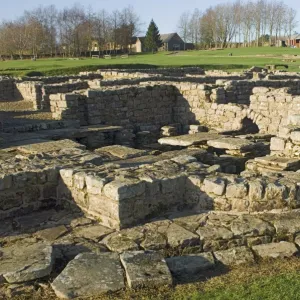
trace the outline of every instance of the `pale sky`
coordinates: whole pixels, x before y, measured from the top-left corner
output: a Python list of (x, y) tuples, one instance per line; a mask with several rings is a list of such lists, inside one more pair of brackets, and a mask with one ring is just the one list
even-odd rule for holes
[[(132, 5), (141, 18), (144, 23), (144, 31), (152, 17), (157, 24), (161, 33), (168, 33), (176, 31), (176, 26), (179, 18), (182, 12), (190, 10), (191, 12), (195, 7), (203, 11), (210, 6), (211, 6), (221, 3), (231, 2), (227, 0), (148, 0), (87, 0), (83, 1), (65, 0), (0, 0), (1, 7), (0, 12), (0, 20), (7, 19), (5, 20), (13, 19), (21, 15), (24, 10), (29, 10), (37, 7), (41, 5), (45, 6), (54, 4), (58, 9), (71, 6), (76, 2), (81, 4), (86, 7), (91, 6), (95, 11), (103, 9), (110, 11)], [(300, 31), (300, 0), (283, 0), (284, 3), (295, 9), (299, 12), (297, 17), (299, 21), (299, 24), (297, 30)]]

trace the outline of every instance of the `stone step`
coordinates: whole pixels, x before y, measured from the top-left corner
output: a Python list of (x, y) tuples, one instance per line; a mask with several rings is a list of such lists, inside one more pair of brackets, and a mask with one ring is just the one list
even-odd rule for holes
[(300, 167), (300, 160), (298, 159), (283, 157), (269, 156), (265, 156), (263, 157), (258, 157), (254, 159), (255, 162), (266, 167), (269, 167), (280, 170), (298, 170)]
[(220, 139), (210, 140), (206, 143), (210, 146), (217, 149), (236, 150), (240, 151), (241, 152), (247, 152), (253, 150), (257, 145), (249, 140), (237, 138), (222, 138)]
[(195, 145), (204, 145), (210, 140), (218, 139), (219, 138), (223, 136), (216, 133), (199, 132), (199, 133), (183, 135), (172, 137), (165, 137), (158, 140), (159, 144), (165, 145), (178, 146), (187, 147)]

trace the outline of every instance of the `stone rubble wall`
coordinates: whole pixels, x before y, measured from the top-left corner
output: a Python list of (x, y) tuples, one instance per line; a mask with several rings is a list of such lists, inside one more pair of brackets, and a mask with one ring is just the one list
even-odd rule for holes
[(23, 100), (30, 101), (33, 103), (33, 109), (38, 110), (42, 109), (42, 99), (43, 95), (42, 88), (43, 84), (42, 82), (34, 81), (25, 81), (23, 82), (18, 82), (16, 83), (16, 87), (20, 94)]
[(288, 208), (297, 208), (300, 204), (300, 193), (296, 178), (295, 180), (264, 178), (251, 178), (247, 179), (240, 176), (224, 174), (214, 175), (209, 173), (204, 169), (191, 172), (192, 163), (181, 166), (181, 171), (167, 175), (163, 175), (163, 171), (158, 171), (160, 165), (165, 170), (172, 167), (172, 160), (153, 164), (151, 168), (147, 167), (146, 170), (152, 170), (152, 176), (147, 175), (149, 171), (144, 173), (142, 167), (138, 179), (133, 169), (131, 176), (110, 178), (103, 178), (101, 174), (89, 174), (85, 172), (77, 172), (72, 169), (63, 169), (60, 173), (62, 178), (61, 187), (65, 189), (65, 198), (61, 200), (74, 202), (88, 215), (92, 216), (106, 226), (117, 229), (131, 226), (145, 221), (152, 216), (156, 216), (171, 209), (184, 208), (198, 210), (247, 211), (259, 211)]
[(209, 76), (205, 75), (205, 76), (201, 75), (195, 76), (191, 75), (187, 77), (176, 77), (164, 76), (163, 78), (160, 76), (150, 76), (146, 74), (148, 76), (138, 76), (138, 78), (127, 78), (98, 80), (97, 85), (99, 87), (110, 87), (120, 85), (135, 85), (142, 84), (150, 82), (159, 82), (163, 81), (176, 82), (180, 83), (183, 82), (200, 83), (209, 84), (215, 84), (217, 80), (238, 80), (247, 79), (247, 76), (242, 77), (241, 75), (225, 76)]
[(1, 100), (8, 101), (14, 99), (16, 95), (15, 80), (11, 78), (5, 77), (1, 77), (0, 75), (0, 102)]
[(41, 170), (10, 172), (0, 173), (0, 220), (6, 218), (18, 215), (25, 215), (31, 212), (39, 209), (43, 209), (57, 205), (56, 187), (58, 186), (58, 182), (59, 174), (55, 167), (52, 167)]
[(190, 74), (205, 75), (205, 74), (204, 70), (198, 67), (187, 67), (185, 68), (163, 68), (141, 69), (126, 69), (104, 70), (100, 69), (96, 72), (100, 74), (105, 78), (103, 79), (112, 78), (118, 78), (127, 77), (134, 78), (144, 76), (148, 76), (152, 74), (163, 76), (177, 76), (181, 77)]
[(289, 116), (293, 115), (300, 114), (300, 96), (293, 95), (295, 92), (294, 88), (289, 88), (275, 89), (263, 87), (258, 87), (253, 89), (253, 94), (250, 98), (250, 109), (263, 115), (266, 121), (266, 132), (272, 134), (278, 134), (280, 129), (288, 124), (289, 120)]
[(250, 118), (259, 125), (258, 126), (262, 132), (267, 132), (268, 119), (263, 117), (261, 114), (250, 109), (245, 105), (231, 104), (233, 103), (226, 104), (226, 97), (224, 88), (213, 85), (207, 85), (190, 83), (154, 82), (148, 82), (140, 86), (125, 86), (119, 89), (109, 88), (98, 90), (89, 90), (85, 93), (85, 97), (78, 94), (62, 94), (50, 95), (50, 103), (52, 115), (54, 119), (74, 119), (78, 118), (83, 125), (107, 124), (112, 125), (119, 125), (125, 128), (137, 131), (151, 131), (158, 132), (162, 126), (174, 123), (180, 123), (182, 128), (190, 124), (201, 124), (222, 131), (229, 131), (240, 130), (242, 127), (242, 120), (246, 117)]
[(50, 76), (46, 77), (42, 76), (35, 76), (31, 77), (27, 76), (21, 78), (21, 81), (37, 81), (42, 82), (45, 84), (51, 84), (66, 83), (73, 80), (85, 80), (102, 79), (102, 75), (96, 72), (82, 72), (78, 74), (80, 75), (76, 75), (56, 76)]
[(226, 103), (230, 102), (240, 104), (244, 104), (249, 105), (250, 101), (250, 97), (254, 88), (257, 87), (264, 87), (277, 89), (282, 88), (289, 88), (291, 93), (295, 95), (300, 95), (300, 80), (271, 80), (263, 79), (261, 80), (247, 80), (227, 81), (223, 83), (226, 95)]

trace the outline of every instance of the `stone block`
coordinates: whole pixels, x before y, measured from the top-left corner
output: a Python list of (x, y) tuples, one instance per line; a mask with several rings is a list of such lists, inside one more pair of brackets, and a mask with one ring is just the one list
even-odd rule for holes
[(221, 196), (225, 193), (226, 185), (226, 184), (225, 180), (219, 177), (212, 177), (210, 178), (206, 178), (203, 183), (204, 191), (207, 193), (212, 193), (216, 195)]
[(58, 298), (71, 299), (78, 297), (88, 297), (97, 296), (102, 293), (118, 291), (125, 287), (122, 268), (119, 259), (118, 254), (112, 253), (102, 253), (98, 254), (92, 253), (84, 253), (76, 256), (67, 266), (62, 273), (58, 275), (51, 285)]
[(145, 182), (141, 181), (131, 180), (115, 180), (105, 185), (103, 190), (105, 195), (109, 198), (120, 201), (121, 200), (132, 198), (139, 196), (140, 196), (145, 193)]
[(242, 199), (246, 197), (248, 193), (248, 186), (244, 183), (230, 183), (232, 184), (228, 184), (226, 188), (226, 197), (229, 198), (240, 198)]
[(265, 244), (261, 245), (257, 245), (252, 247), (253, 251), (260, 257), (265, 258), (282, 258), (294, 256), (294, 255), (299, 252), (294, 243), (291, 243), (283, 241), (282, 242), (276, 243)]
[(120, 255), (121, 261), (126, 272), (127, 281), (130, 288), (151, 287), (155, 287), (172, 284), (172, 277), (169, 269), (165, 260), (161, 254), (157, 252), (149, 251), (136, 251), (132, 252), (125, 252)]
[(237, 247), (227, 250), (214, 251), (214, 255), (217, 261), (225, 265), (233, 265), (254, 263), (254, 257), (250, 249), (244, 246), (241, 247)]
[(17, 283), (35, 280), (50, 275), (54, 261), (54, 258), (52, 250), (52, 246), (42, 243), (37, 243), (33, 244), (26, 244), (18, 245), (18, 244), (0, 249), (1, 260), (0, 269), (0, 279), (3, 278), (10, 283)]
[(186, 256), (171, 257), (166, 259), (167, 264), (172, 274), (177, 280), (182, 281), (188, 281), (190, 282), (193, 278), (198, 276), (202, 274), (209, 269), (214, 268), (215, 264), (212, 254), (209, 252), (207, 253), (196, 254), (184, 255)]
[(284, 151), (286, 143), (285, 139), (276, 137), (272, 137), (274, 138), (271, 138), (270, 150), (273, 151)]

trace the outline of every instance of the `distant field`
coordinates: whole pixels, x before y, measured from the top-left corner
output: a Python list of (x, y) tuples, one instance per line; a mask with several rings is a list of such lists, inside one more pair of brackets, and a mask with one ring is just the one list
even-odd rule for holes
[[(50, 75), (73, 74), (83, 71), (96, 70), (100, 68), (146, 68), (169, 67), (198, 66), (202, 67), (207, 70), (210, 69), (220, 69), (230, 71), (239, 71), (244, 70), (252, 66), (264, 66), (267, 64), (289, 64), (289, 71), (299, 71), (300, 61), (300, 49), (264, 47), (258, 48), (246, 48), (218, 50), (205, 50), (180, 52), (174, 55), (169, 53), (164, 52), (155, 54), (147, 54), (133, 55), (126, 59), (121, 58), (108, 60), (104, 59), (94, 59), (86, 58), (78, 60), (73, 60), (60, 58), (46, 59), (39, 59), (35, 61), (28, 60), (0, 61), (0, 74), (13, 75), (19, 76), (26, 75), (32, 75), (40, 73), (40, 75)], [(285, 57), (285, 56), (299, 55), (299, 57)], [(295, 62), (287, 61), (282, 61), (285, 60), (295, 60)], [(232, 56), (227, 55), (232, 52)]]

